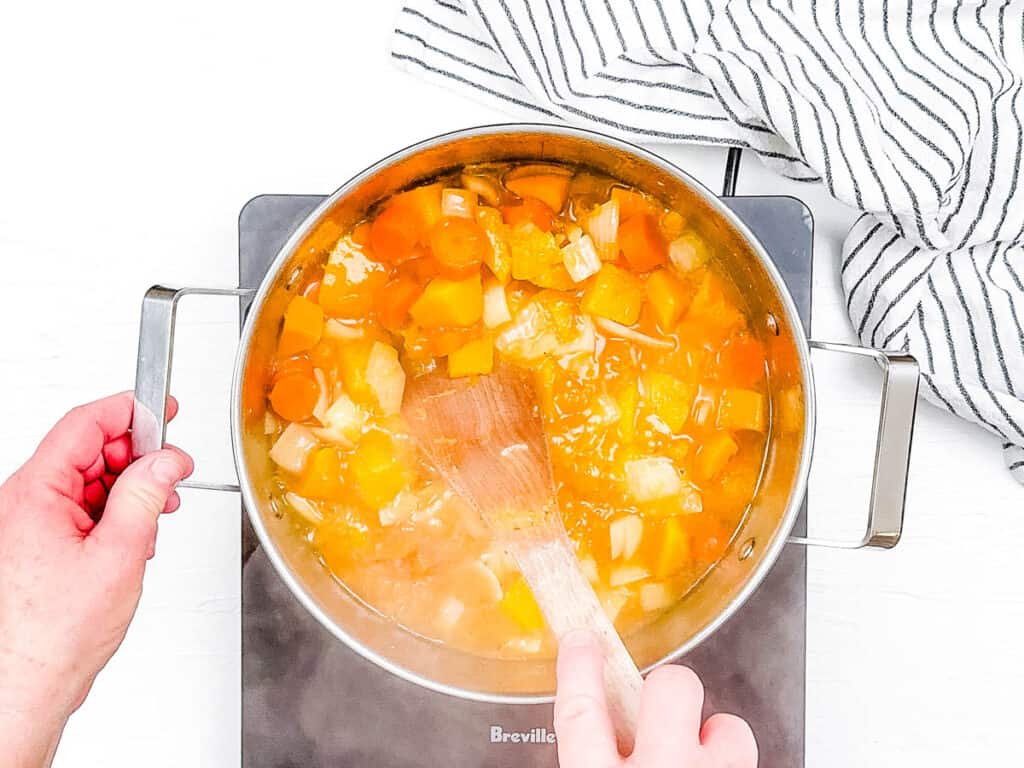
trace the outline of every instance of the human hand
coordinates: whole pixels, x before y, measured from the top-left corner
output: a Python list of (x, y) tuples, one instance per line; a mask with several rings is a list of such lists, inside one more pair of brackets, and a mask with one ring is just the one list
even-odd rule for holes
[[(127, 392), (73, 409), (47, 434), (33, 456), (0, 487), (0, 750), (10, 763), (0, 758), (0, 767), (47, 765), (68, 716), (82, 703), (95, 678), (122, 641), (139, 600), (146, 561), (153, 556), (159, 513), (174, 511), (180, 503), (174, 486), (192, 471), (192, 460), (178, 449), (168, 447), (131, 462), (132, 393)], [(178, 409), (172, 400), (168, 409), (171, 416)]]
[(591, 633), (580, 631), (567, 634), (560, 644), (557, 671), (558, 686), (554, 715), (560, 768), (755, 768), (757, 764), (757, 746), (749, 725), (737, 716), (717, 713), (701, 725), (704, 691), (700, 680), (692, 670), (678, 665), (666, 665), (650, 673), (643, 684), (636, 742), (630, 757), (620, 756), (605, 697), (602, 650)]

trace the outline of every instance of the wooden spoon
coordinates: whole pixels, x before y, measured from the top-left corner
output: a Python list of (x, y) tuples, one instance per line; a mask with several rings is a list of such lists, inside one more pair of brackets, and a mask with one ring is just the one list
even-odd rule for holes
[(495, 373), (470, 379), (450, 379), (441, 373), (432, 373), (407, 382), (402, 413), (414, 438), (454, 491), (475, 507), (512, 554), (557, 639), (573, 629), (589, 629), (599, 637), (605, 654), (604, 676), (609, 706), (621, 750), (627, 755), (632, 748), (638, 715), (641, 675), (580, 567), (561, 520), (554, 492), (544, 431), (530, 380), (508, 367), (500, 367)]

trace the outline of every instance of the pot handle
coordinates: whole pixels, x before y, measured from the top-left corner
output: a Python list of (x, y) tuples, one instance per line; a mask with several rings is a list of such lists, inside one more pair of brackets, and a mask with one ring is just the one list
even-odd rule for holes
[(827, 351), (864, 356), (874, 358), (883, 370), (883, 378), (879, 424), (867, 528), (863, 537), (857, 541), (849, 541), (808, 537), (790, 537), (788, 542), (804, 545), (851, 549), (867, 547), (889, 549), (897, 544), (902, 534), (908, 470), (920, 375), (917, 361), (911, 355), (846, 344), (811, 341), (810, 347)]
[[(167, 427), (166, 406), (168, 397), (174, 340), (175, 319), (178, 301), (186, 295), (204, 295), (248, 297), (254, 294), (253, 289), (227, 288), (173, 288), (157, 285), (147, 290), (142, 303), (133, 415), (131, 429), (133, 459), (164, 447)], [(215, 483), (187, 480), (180, 483), (180, 487), (239, 492), (238, 484)]]

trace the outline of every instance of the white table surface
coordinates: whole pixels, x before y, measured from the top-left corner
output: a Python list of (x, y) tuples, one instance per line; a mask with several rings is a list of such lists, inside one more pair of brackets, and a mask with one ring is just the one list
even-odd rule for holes
[[(150, 283), (227, 286), (236, 284), (237, 214), (247, 199), (264, 192), (326, 193), (384, 154), (442, 131), (506, 119), (505, 115), (397, 72), (385, 55), (398, 0), (270, 3), (211, 2), (137, 3), (19, 3), (6, 6), (0, 26), (0, 333), (0, 475), (21, 463), (50, 423), (73, 404), (132, 386), (139, 302)], [(916, 430), (904, 540), (894, 552), (810, 552), (808, 630), (807, 765), (813, 767), (1015, 765), (1024, 760), (1018, 725), (1024, 670), (1020, 648), (1024, 617), (1020, 572), (1024, 494), (1003, 468), (996, 438), (922, 403)], [(126, 641), (66, 730), (56, 766), (230, 767), (239, 764), (239, 504), (234, 496), (184, 490), (182, 510), (162, 524), (157, 556), (147, 572), (143, 601)], [(861, 519), (868, 493), (878, 381), (870, 369), (825, 357), (816, 364), (821, 393), (818, 446), (810, 484), (811, 517), (819, 531), (853, 530)], [(181, 311), (174, 390), (184, 406), (171, 438), (199, 455), (197, 478), (229, 479), (232, 474), (227, 428), (227, 401), (236, 327), (235, 306), (227, 300), (189, 299)], [(838, 246), (855, 214), (817, 188), (781, 181), (745, 156), (739, 193), (800, 195), (816, 215), (813, 335), (820, 339), (853, 340), (841, 301), (837, 267)], [(672, 147), (659, 150), (715, 189), (720, 187), (724, 150)]]

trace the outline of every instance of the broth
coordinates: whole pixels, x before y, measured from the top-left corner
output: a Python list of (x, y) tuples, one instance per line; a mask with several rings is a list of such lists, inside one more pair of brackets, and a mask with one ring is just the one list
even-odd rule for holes
[(328, 232), (323, 268), (287, 306), (269, 390), (265, 433), (276, 473), (274, 507), (291, 518), (325, 568), (365, 603), (414, 632), (479, 654), (515, 657), (553, 653), (554, 641), (513, 561), (474, 511), (461, 501), (415, 450), (400, 415), (405, 380), (442, 366), (451, 377), (487, 375), (497, 363), (524, 367), (534, 375), (562, 517), (586, 574), (621, 634), (634, 632), (680, 600), (723, 555), (757, 487), (769, 424), (765, 353), (697, 221), (605, 176), (568, 166), (508, 163), (464, 168), (381, 201), (365, 220), (339, 236)]

